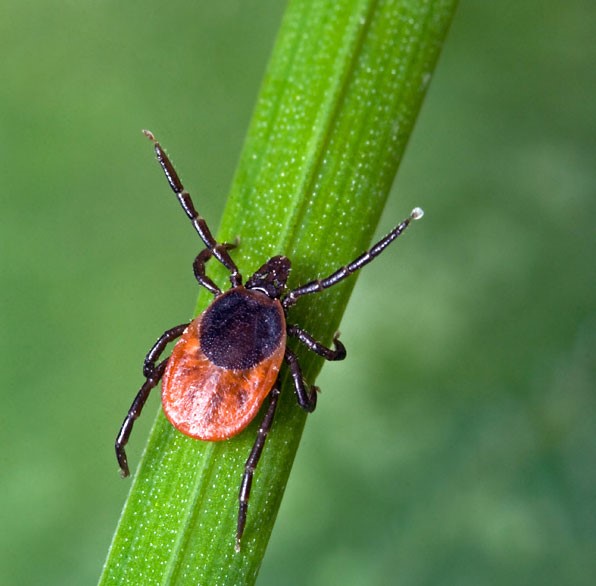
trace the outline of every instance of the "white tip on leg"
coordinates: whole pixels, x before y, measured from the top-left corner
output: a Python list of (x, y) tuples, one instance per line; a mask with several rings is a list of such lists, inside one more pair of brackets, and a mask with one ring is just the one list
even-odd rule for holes
[(422, 208), (419, 207), (415, 207), (412, 211), (410, 215), (411, 220), (416, 220), (420, 219), (424, 216), (424, 212)]
[(151, 131), (144, 129), (143, 128), (142, 133), (153, 142), (157, 142), (156, 141), (155, 137)]

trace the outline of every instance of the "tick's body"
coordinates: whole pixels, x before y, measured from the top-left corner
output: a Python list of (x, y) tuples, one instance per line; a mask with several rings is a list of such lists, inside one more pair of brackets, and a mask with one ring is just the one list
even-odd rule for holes
[(191, 322), (174, 349), (163, 376), (162, 385), (162, 405), (167, 418), (180, 432), (197, 439), (211, 441), (225, 440), (239, 433), (252, 421), (276, 381), (285, 354), (286, 338), (285, 314), (279, 300), (270, 298), (262, 292), (237, 287), (219, 296), (205, 312)]
[[(244, 530), (253, 475), (274, 417), (280, 390), (277, 383), (281, 365), (285, 361), (289, 367), (298, 405), (309, 413), (315, 409), (318, 389), (305, 383), (296, 354), (286, 345), (287, 337), (295, 337), (310, 350), (329, 360), (343, 360), (347, 354), (336, 334), (333, 349), (323, 346), (299, 326), (287, 324), (287, 311), (302, 296), (319, 292), (336, 284), (371, 261), (405, 230), (411, 221), (422, 217), (422, 210), (415, 208), (410, 215), (368, 251), (324, 279), (316, 279), (290, 291), (285, 290), (291, 266), (290, 260), (282, 256), (274, 256), (251, 276), (245, 284), (229, 252), (236, 245), (216, 242), (203, 218), (199, 215), (166, 154), (150, 132), (144, 131), (154, 144), (158, 160), (172, 189), (206, 247), (196, 258), (193, 265), (196, 281), (215, 295), (214, 301), (199, 317), (166, 331), (156, 342), (145, 358), (143, 373), (146, 379), (132, 404), (116, 439), (116, 453), (122, 476), (129, 476), (129, 469), (125, 450), (134, 422), (138, 418), (151, 390), (162, 380), (162, 405), (167, 418), (177, 430), (192, 438), (209, 441), (225, 440), (238, 434), (253, 420), (267, 396), (269, 403), (252, 450), (246, 462), (240, 489), (236, 547), (238, 551)], [(229, 270), (232, 288), (224, 293), (205, 273), (205, 264), (213, 256)], [(170, 357), (158, 362), (166, 346), (180, 337)]]

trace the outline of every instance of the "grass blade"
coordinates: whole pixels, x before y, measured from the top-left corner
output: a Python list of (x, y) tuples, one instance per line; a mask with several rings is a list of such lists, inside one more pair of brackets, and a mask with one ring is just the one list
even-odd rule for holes
[[(456, 0), (293, 0), (288, 7), (262, 88), (219, 233), (220, 240), (242, 239), (233, 256), (246, 276), (273, 254), (286, 254), (294, 261), (290, 287), (332, 271), (368, 247), (425, 93), (456, 4)], [(181, 436), (159, 414), (129, 495), (100, 581), (101, 585), (151, 584), (254, 584), (270, 535), (306, 418), (285, 381), (278, 413), (255, 479), (242, 552), (233, 551), (239, 483), (244, 462), (254, 441), (258, 420), (239, 436), (223, 443), (202, 443)], [(290, 313), (290, 321), (300, 324), (325, 343), (330, 343), (356, 279), (352, 277), (336, 288), (299, 303)], [(321, 359), (299, 350), (306, 379), (313, 382), (321, 366)], [(221, 267), (213, 266), (213, 278), (223, 285), (226, 279)], [(198, 310), (203, 309), (210, 297), (200, 294)]]

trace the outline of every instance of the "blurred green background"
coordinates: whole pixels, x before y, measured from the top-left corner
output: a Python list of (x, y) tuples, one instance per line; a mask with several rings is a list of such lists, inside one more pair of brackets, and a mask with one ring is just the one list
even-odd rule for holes
[[(341, 327), (350, 354), (346, 363), (326, 365), (318, 381), (323, 391), (317, 412), (310, 418), (258, 584), (313, 585), (592, 584), (596, 573), (596, 345), (595, 268), (596, 114), (596, 10), (589, 0), (487, 3), (462, 1), (379, 230), (383, 232), (419, 204), (428, 214), (405, 239), (362, 274)], [(140, 129), (151, 128), (168, 148), (206, 218), (217, 224), (284, 5), (280, 1), (158, 2), (4, 2), (0, 22), (0, 109), (2, 385), (0, 482), (0, 584), (95, 584), (130, 483), (118, 477), (112, 440), (139, 385), (142, 357), (159, 333), (191, 316), (197, 294), (190, 266), (200, 244), (169, 193)], [(159, 402), (156, 395), (135, 430), (129, 453), (136, 464)]]

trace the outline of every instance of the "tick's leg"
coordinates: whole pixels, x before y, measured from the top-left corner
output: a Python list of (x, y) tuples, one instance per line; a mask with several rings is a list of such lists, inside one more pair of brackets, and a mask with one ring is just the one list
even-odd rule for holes
[(159, 359), (168, 344), (181, 336), (185, 329), (188, 327), (189, 323), (181, 324), (164, 332), (158, 339), (145, 357), (143, 368), (143, 375), (148, 378), (156, 369), (156, 363)]
[(147, 355), (144, 362), (143, 373), (146, 379), (136, 396), (123, 422), (116, 439), (115, 446), (116, 455), (122, 476), (125, 477), (130, 474), (125, 449), (127, 444), (135, 421), (140, 415), (149, 395), (151, 390), (158, 384), (162, 377), (167, 364), (168, 358), (156, 365), (156, 362), (163, 352), (168, 343), (180, 336), (189, 324), (182, 324), (165, 332), (156, 342)]
[[(219, 288), (205, 273), (205, 263), (214, 255), (210, 249), (204, 249), (198, 254), (193, 263), (193, 267), (194, 275), (198, 283), (215, 295), (221, 294), (221, 290)], [(237, 245), (234, 243), (225, 243), (221, 245), (228, 250), (235, 248)]]
[(330, 361), (339, 361), (345, 359), (346, 355), (346, 350), (344, 345), (339, 340), (339, 333), (336, 333), (333, 339), (334, 349), (331, 349), (325, 346), (316, 340), (307, 332), (301, 328), (295, 325), (287, 325), (287, 334), (296, 338), (306, 346), (310, 350)]
[(130, 436), (134, 422), (140, 415), (143, 407), (151, 391), (159, 382), (165, 369), (167, 362), (167, 358), (155, 368), (151, 376), (147, 377), (145, 382), (142, 386), (135, 398), (122, 425), (115, 442), (116, 455), (122, 477), (127, 477), (130, 473), (125, 448)]
[(303, 377), (300, 365), (297, 356), (287, 346), (286, 348), (284, 357), (289, 367), (293, 382), (298, 405), (307, 412), (311, 412), (315, 410), (317, 401), (317, 395), (318, 387), (312, 386), (308, 389)]
[(224, 265), (230, 272), (230, 280), (233, 287), (241, 285), (241, 276), (237, 267), (228, 252), (227, 244), (218, 244), (210, 230), (205, 220), (199, 214), (194, 206), (190, 195), (185, 189), (172, 163), (163, 149), (152, 133), (147, 130), (143, 130), (144, 134), (153, 142), (158, 161), (163, 171), (170, 186), (187, 216), (190, 220), (200, 237), (216, 259)]
[(392, 242), (405, 231), (412, 220), (417, 220), (423, 216), (423, 211), (419, 208), (414, 208), (409, 216), (402, 221), (390, 232), (367, 251), (346, 266), (342, 267), (324, 279), (317, 279), (288, 292), (282, 302), (283, 306), (287, 308), (293, 305), (300, 296), (310, 294), (322, 291), (340, 282), (370, 262), (377, 256)]
[(239, 492), (239, 511), (238, 516), (235, 548), (238, 553), (240, 550), (240, 544), (246, 523), (248, 506), (254, 472), (257, 466), (263, 450), (267, 436), (273, 421), (280, 393), (278, 386), (276, 386), (270, 391), (269, 398), (270, 400), (268, 408), (259, 428), (256, 440), (246, 462)]

